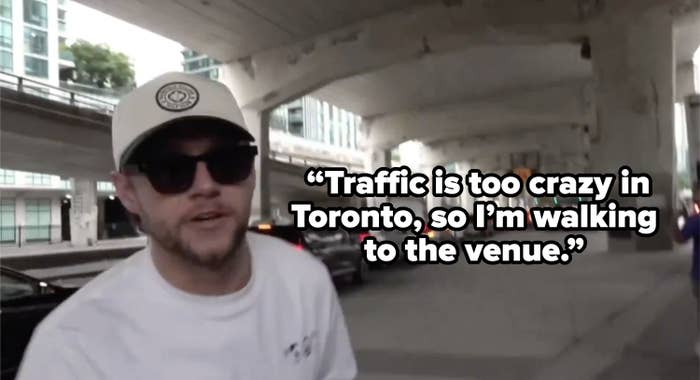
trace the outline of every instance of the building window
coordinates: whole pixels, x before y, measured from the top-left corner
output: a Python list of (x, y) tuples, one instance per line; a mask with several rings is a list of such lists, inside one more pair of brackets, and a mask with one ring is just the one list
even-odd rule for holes
[(47, 5), (45, 1), (35, 0), (24, 0), (24, 20), (26, 23), (45, 28), (47, 27)]
[(190, 49), (182, 51), (183, 58), (185, 59), (189, 59), (195, 57), (199, 55), (200, 54)]
[(8, 19), (12, 19), (12, 0), (0, 0), (0, 17), (2, 17)]
[(59, 58), (65, 60), (70, 61), (74, 61), (74, 56), (72, 52), (69, 48), (66, 41), (66, 37), (59, 37)]
[(97, 191), (110, 192), (115, 192), (116, 190), (112, 182), (98, 181), (96, 185), (97, 187)]
[(51, 199), (25, 199), (26, 221), (24, 228), (26, 241), (50, 241), (51, 219)]
[(15, 184), (15, 172), (11, 170), (1, 169), (0, 170), (0, 184), (10, 185)]
[(11, 22), (3, 21), (0, 20), (0, 47), (4, 47), (12, 49), (13, 45), (13, 41), (12, 24)]
[(185, 62), (184, 67), (184, 71), (187, 72), (197, 71), (203, 68), (207, 68), (213, 65), (212, 61), (207, 57), (203, 57), (192, 61)]
[(31, 76), (43, 78), (48, 78), (48, 60), (29, 56), (25, 56), (25, 73)]
[(26, 177), (26, 183), (32, 185), (47, 186), (51, 185), (51, 176), (46, 174), (30, 173), (28, 173)]
[(58, 24), (59, 32), (65, 32), (66, 30), (66, 11), (65, 9), (61, 9), (59, 8), (57, 12), (58, 14)]
[(24, 35), (25, 48), (25, 52), (37, 55), (46, 56), (48, 55), (47, 32), (39, 30), (34, 28), (26, 27)]
[(0, 50), (0, 70), (3, 71), (8, 72), (12, 72), (13, 70), (13, 55), (10, 51)]
[(303, 107), (291, 107), (287, 109), (288, 113), (288, 129), (289, 133), (297, 136), (304, 137), (303, 130)]
[(2, 198), (0, 201), (0, 243), (12, 243), (16, 241), (15, 209), (15, 199), (7, 198)]

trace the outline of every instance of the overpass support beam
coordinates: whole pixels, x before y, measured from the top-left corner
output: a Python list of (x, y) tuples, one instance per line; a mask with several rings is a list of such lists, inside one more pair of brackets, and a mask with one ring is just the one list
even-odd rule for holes
[(98, 220), (97, 190), (95, 181), (86, 179), (73, 179), (73, 185), (70, 215), (71, 246), (82, 247), (94, 244), (97, 240)]
[(686, 112), (688, 139), (688, 161), (691, 172), (691, 181), (700, 182), (700, 94), (686, 96), (685, 102), (686, 106), (685, 108)]
[(270, 178), (269, 151), (269, 121), (270, 114), (269, 110), (259, 111), (243, 109), (243, 116), (247, 127), (255, 139), (258, 147), (258, 156), (255, 161), (255, 173), (256, 179), (255, 190), (253, 195), (250, 222), (269, 220), (272, 216)]
[[(365, 171), (369, 173), (374, 173), (378, 169), (382, 167), (392, 167), (391, 156), (391, 150), (385, 149), (374, 149), (369, 151), (365, 161)], [(377, 207), (383, 202), (387, 202), (387, 197), (368, 197), (366, 200), (366, 207)]]
[(674, 104), (675, 68), (672, 17), (661, 9), (654, 9), (632, 18), (604, 18), (591, 29), (591, 43), (594, 71), (598, 84), (596, 91), (598, 130), (592, 141), (591, 153), (591, 169), (595, 172), (617, 172), (620, 166), (629, 165), (634, 172), (646, 172), (653, 178), (653, 198), (617, 198), (619, 205), (630, 207), (655, 206), (660, 209), (658, 233), (652, 237), (640, 237), (633, 233), (628, 234), (610, 233), (609, 247), (611, 251), (650, 250), (671, 249), (673, 245), (669, 226), (674, 198)]

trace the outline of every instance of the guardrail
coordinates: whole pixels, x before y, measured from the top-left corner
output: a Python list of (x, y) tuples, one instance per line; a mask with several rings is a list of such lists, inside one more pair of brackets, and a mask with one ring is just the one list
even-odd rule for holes
[(51, 85), (35, 80), (15, 75), (15, 74), (0, 71), (0, 87), (9, 88), (19, 92), (36, 96), (74, 106), (91, 109), (108, 115), (112, 115), (115, 109), (115, 104), (110, 102), (83, 94), (78, 91), (73, 91)]
[(351, 171), (359, 172), (364, 169), (362, 166), (350, 164), (343, 162), (332, 160), (324, 159), (292, 153), (288, 153), (275, 151), (270, 151), (269, 154), (270, 159), (281, 162), (308, 167), (317, 166), (340, 167), (344, 167)]
[(62, 227), (59, 225), (18, 225), (10, 227), (0, 227), (0, 243), (3, 245), (12, 245), (20, 247), (27, 244), (40, 243), (46, 244), (59, 243), (61, 240), (61, 235)]

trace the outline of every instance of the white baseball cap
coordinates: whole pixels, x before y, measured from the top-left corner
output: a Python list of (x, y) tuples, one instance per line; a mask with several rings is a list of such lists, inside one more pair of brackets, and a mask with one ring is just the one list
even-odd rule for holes
[(162, 125), (179, 119), (191, 117), (211, 117), (228, 122), (234, 128), (238, 128), (247, 139), (254, 142), (254, 138), (246, 128), (242, 113), (232, 93), (224, 84), (198, 75), (178, 72), (172, 72), (161, 75), (137, 88), (122, 98), (117, 106), (112, 118), (112, 141), (115, 166), (119, 170), (137, 146)]

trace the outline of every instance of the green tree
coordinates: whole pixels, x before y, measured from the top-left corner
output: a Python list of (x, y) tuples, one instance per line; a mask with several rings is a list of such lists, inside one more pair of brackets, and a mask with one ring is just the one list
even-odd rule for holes
[(101, 88), (123, 89), (128, 88), (133, 88), (135, 84), (133, 67), (129, 60), (128, 56), (120, 52), (113, 52), (108, 46), (100, 44), (93, 44), (87, 41), (79, 40), (68, 47), (74, 58), (76, 74), (76, 82)]

